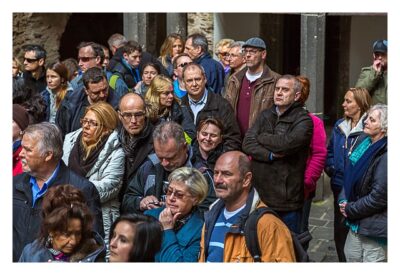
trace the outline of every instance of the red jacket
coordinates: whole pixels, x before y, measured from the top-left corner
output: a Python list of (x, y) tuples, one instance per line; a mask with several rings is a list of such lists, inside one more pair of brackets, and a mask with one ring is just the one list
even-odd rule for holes
[(22, 146), (20, 146), (13, 154), (13, 176), (15, 176), (19, 174), (23, 173), (22, 164), (21, 160), (19, 156), (20, 151), (22, 150)]
[(314, 125), (312, 138), (310, 143), (310, 147), (309, 156), (307, 160), (306, 168), (304, 176), (304, 198), (307, 199), (310, 197), (314, 197), (315, 193), (316, 187), (317, 182), (324, 168), (327, 155), (326, 140), (326, 135), (323, 121), (312, 113), (309, 113)]

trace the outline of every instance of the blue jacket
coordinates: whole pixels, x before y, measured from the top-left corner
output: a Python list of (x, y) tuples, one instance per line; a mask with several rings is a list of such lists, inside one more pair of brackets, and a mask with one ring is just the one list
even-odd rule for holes
[(224, 82), (225, 74), (223, 66), (217, 61), (213, 59), (209, 53), (205, 53), (197, 59), (196, 58), (195, 62), (203, 67), (206, 75), (208, 89), (215, 93), (220, 94), (224, 86)]
[(363, 121), (364, 115), (359, 121), (359, 122), (351, 131), (348, 127), (349, 122), (343, 119), (339, 119), (335, 124), (329, 141), (327, 157), (325, 165), (325, 171), (331, 179), (331, 185), (332, 189), (336, 189), (340, 190), (343, 185), (344, 176), (344, 172), (348, 158), (349, 152), (353, 150), (358, 137), (363, 131)]
[[(99, 233), (93, 232), (93, 236), (92, 240), (94, 240), (96, 244), (89, 242), (83, 244), (81, 248), (69, 258), (71, 262), (105, 262), (105, 255), (106, 247), (104, 242)], [(40, 244), (38, 240), (35, 241), (26, 245), (18, 262), (45, 262), (54, 261), (54, 258), (51, 252), (47, 248)]]
[[(163, 239), (161, 249), (156, 255), (156, 262), (197, 262), (200, 250), (201, 230), (204, 222), (201, 214), (197, 209), (182, 228), (177, 233), (172, 229), (165, 230), (163, 234)], [(145, 211), (146, 215), (152, 216), (158, 219), (161, 211), (165, 209), (165, 205), (164, 207), (157, 208)]]

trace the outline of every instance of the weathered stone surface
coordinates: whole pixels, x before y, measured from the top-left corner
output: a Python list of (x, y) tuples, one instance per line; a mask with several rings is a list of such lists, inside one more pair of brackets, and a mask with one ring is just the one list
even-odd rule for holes
[(40, 44), (47, 50), (47, 59), (46, 64), (55, 61), (59, 59), (59, 46), (61, 37), (64, 31), (70, 15), (69, 13), (13, 13), (13, 55), (21, 59), (22, 59), (23, 55), (21, 48), (24, 44)]
[(192, 34), (197, 32), (205, 35), (208, 41), (209, 49), (209, 50), (212, 55), (214, 40), (213, 42), (214, 24), (214, 14), (212, 13), (188, 13), (188, 22), (187, 20), (188, 28), (188, 35)]

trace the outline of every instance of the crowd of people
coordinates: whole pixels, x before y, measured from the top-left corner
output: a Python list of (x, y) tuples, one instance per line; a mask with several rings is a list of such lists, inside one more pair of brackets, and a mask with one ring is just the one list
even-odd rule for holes
[[(207, 39), (203, 34), (195, 33), (185, 38), (179, 34), (168, 34), (162, 46), (158, 58), (144, 51), (139, 43), (116, 33), (108, 38), (108, 48), (95, 42), (82, 42), (77, 46), (78, 56), (46, 65), (46, 51), (41, 45), (29, 44), (23, 47), (23, 62), (13, 58), (13, 262), (189, 262), (298, 262), (294, 237), (308, 231), (308, 220), (319, 177), (325, 171), (330, 176), (334, 202), (334, 236), (339, 261), (387, 261), (387, 40), (378, 40), (373, 45), (373, 65), (362, 69), (359, 81), (345, 93), (343, 104), (344, 117), (335, 124), (328, 142), (323, 120), (307, 110), (306, 102), (311, 90), (308, 77), (275, 73), (267, 64), (267, 44), (257, 36), (241, 42), (223, 38), (215, 47), (216, 59), (212, 58)], [(246, 223), (255, 212), (267, 206), (278, 214), (264, 214), (257, 222), (257, 235), (260, 257), (255, 259), (246, 242)]]

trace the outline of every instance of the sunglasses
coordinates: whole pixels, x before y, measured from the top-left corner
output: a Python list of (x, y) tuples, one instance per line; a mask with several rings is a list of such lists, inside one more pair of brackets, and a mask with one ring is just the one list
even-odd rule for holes
[(182, 63), (176, 66), (179, 67), (184, 68), (185, 66), (189, 64), (189, 62), (186, 62)]
[(97, 58), (95, 57), (78, 57), (78, 61), (87, 62), (91, 60), (92, 59)]
[(38, 59), (26, 58), (24, 58), (24, 61), (28, 61), (26, 62), (31, 63), (38, 61)]

